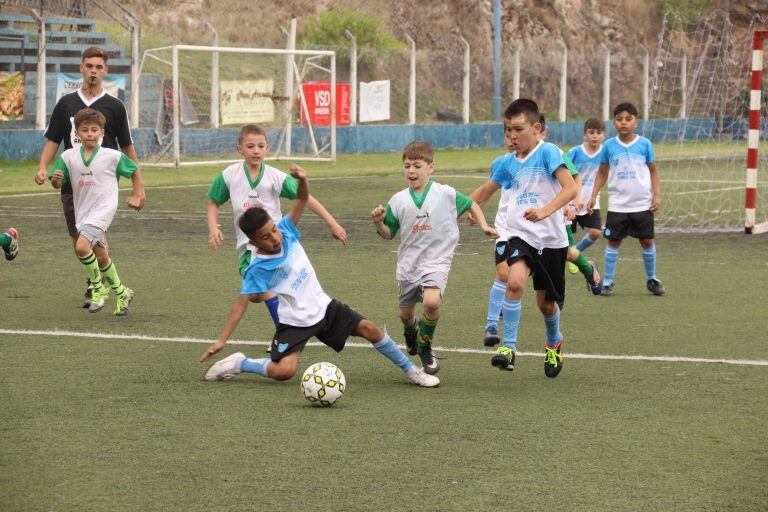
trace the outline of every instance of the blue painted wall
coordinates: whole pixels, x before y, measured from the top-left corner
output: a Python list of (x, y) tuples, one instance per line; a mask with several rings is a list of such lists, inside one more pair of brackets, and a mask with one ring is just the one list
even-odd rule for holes
[[(426, 140), (439, 149), (501, 148), (503, 144), (503, 129), (500, 123), (453, 125), (374, 125), (337, 127), (337, 152), (342, 153), (399, 152), (411, 140)], [(714, 140), (718, 132), (716, 120), (710, 119), (659, 119), (640, 123), (637, 132), (655, 142), (668, 142), (684, 140)], [(188, 156), (220, 155), (235, 150), (238, 128), (225, 128), (217, 130), (197, 128), (182, 128), (181, 133), (181, 153)], [(0, 131), (0, 158), (15, 160), (38, 158), (45, 142), (42, 132), (35, 130), (15, 130), (5, 129)], [(566, 147), (579, 144), (582, 140), (583, 122), (547, 122), (550, 141)], [(157, 153), (163, 145), (158, 144), (152, 128), (142, 128), (133, 131), (135, 146), (141, 158)], [(747, 119), (726, 119), (724, 123), (724, 132), (731, 132), (734, 140), (745, 140), (747, 131)], [(293, 128), (293, 150), (297, 153), (305, 153), (312, 146), (306, 128)], [(318, 143), (321, 147), (329, 142), (329, 129), (316, 127), (315, 134)], [(270, 145), (277, 146), (278, 132), (270, 132), (269, 137)], [(613, 127), (609, 124), (607, 136), (615, 135)], [(768, 133), (768, 120), (764, 120), (762, 129)], [(222, 147), (221, 140), (231, 141)]]

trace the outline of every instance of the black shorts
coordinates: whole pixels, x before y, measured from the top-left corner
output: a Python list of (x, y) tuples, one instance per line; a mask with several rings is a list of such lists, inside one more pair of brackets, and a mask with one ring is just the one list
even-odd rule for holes
[(73, 199), (73, 194), (61, 194), (61, 200), (68, 230), (70, 237), (74, 238), (78, 238), (78, 231), (76, 227), (76, 223)]
[(575, 219), (571, 224), (572, 232), (576, 233), (577, 229), (577, 225), (581, 226), (584, 230), (591, 229), (602, 229), (602, 221), (599, 209), (594, 209), (592, 213), (588, 213), (584, 215), (577, 215)]
[(283, 324), (279, 324), (275, 333), (271, 346), (270, 352), (271, 360), (276, 362), (293, 352), (302, 350), (310, 338), (315, 336), (323, 343), (339, 353), (343, 349), (348, 337), (353, 334), (364, 317), (353, 309), (334, 299), (328, 305), (323, 319), (314, 325), (306, 327), (300, 327)]
[(568, 248), (552, 249), (546, 248), (539, 251), (518, 237), (512, 237), (509, 241), (496, 243), (496, 258), (497, 264), (506, 261), (509, 266), (523, 258), (532, 270), (534, 290), (546, 290), (546, 301), (555, 301), (564, 300), (565, 294), (565, 266)]
[(605, 238), (612, 241), (620, 241), (628, 236), (640, 239), (654, 239), (654, 216), (652, 211), (648, 210), (639, 212), (614, 212), (608, 211), (604, 233)]

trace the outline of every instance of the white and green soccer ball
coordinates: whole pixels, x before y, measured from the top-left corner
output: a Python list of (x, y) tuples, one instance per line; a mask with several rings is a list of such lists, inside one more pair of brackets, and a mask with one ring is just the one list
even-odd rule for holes
[(346, 388), (346, 382), (345, 377), (341, 370), (334, 364), (326, 362), (319, 362), (311, 365), (305, 370), (300, 383), (302, 392), (307, 400), (315, 406), (331, 406), (342, 396)]

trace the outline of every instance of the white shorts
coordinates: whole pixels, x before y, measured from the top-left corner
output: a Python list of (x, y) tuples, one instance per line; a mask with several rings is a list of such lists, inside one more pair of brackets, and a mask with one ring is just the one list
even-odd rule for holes
[(90, 243), (92, 247), (97, 245), (103, 248), (107, 247), (106, 246), (106, 232), (97, 226), (86, 224), (79, 230), (79, 235), (87, 239)]
[(427, 274), (416, 282), (403, 281), (399, 281), (399, 307), (408, 307), (414, 305), (423, 301), (423, 290), (426, 288), (438, 288), (442, 297), (447, 286), (448, 274), (441, 272), (433, 272)]

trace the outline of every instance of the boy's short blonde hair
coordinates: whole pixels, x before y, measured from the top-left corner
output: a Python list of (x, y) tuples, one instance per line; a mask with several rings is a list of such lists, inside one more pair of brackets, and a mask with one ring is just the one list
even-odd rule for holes
[(259, 125), (253, 124), (247, 124), (242, 127), (239, 133), (238, 138), (238, 145), (242, 145), (243, 141), (247, 135), (261, 135), (267, 138), (267, 134), (265, 129)]
[(413, 141), (404, 148), (402, 156), (402, 160), (422, 160), (428, 164), (434, 163), (434, 149), (432, 145), (425, 141)]
[(93, 123), (98, 124), (101, 129), (104, 129), (106, 122), (105, 116), (100, 112), (91, 108), (86, 108), (77, 112), (74, 117), (74, 124), (76, 131), (83, 123)]

